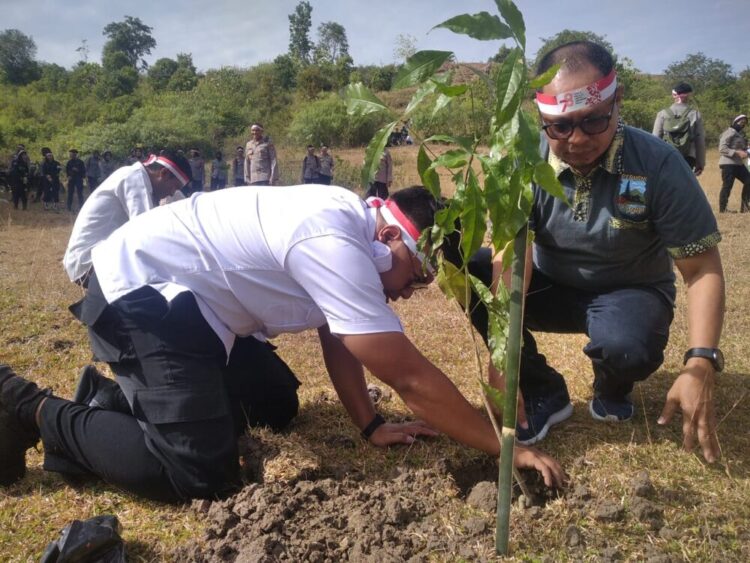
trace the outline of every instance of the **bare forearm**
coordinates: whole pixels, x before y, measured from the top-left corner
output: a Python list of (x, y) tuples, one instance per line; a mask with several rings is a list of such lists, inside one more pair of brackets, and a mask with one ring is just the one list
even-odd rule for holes
[(689, 347), (718, 347), (723, 321), (725, 293), (724, 281), (721, 263), (717, 249), (712, 249), (707, 252), (696, 268), (686, 269), (678, 263), (679, 267), (683, 274), (687, 287), (688, 343)]

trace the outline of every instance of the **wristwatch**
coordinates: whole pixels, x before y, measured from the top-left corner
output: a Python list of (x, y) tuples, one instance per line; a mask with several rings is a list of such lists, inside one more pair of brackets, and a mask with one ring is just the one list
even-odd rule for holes
[(716, 372), (721, 372), (724, 368), (724, 358), (723, 354), (719, 348), (691, 348), (686, 351), (684, 357), (684, 363), (685, 365), (690, 358), (697, 357), (708, 359), (712, 364)]

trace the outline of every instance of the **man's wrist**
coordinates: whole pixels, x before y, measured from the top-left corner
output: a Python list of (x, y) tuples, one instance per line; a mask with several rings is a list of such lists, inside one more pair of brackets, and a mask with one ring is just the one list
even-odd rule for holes
[(374, 417), (365, 428), (362, 428), (361, 435), (364, 440), (369, 440), (373, 433), (381, 426), (386, 422), (384, 418), (377, 412)]

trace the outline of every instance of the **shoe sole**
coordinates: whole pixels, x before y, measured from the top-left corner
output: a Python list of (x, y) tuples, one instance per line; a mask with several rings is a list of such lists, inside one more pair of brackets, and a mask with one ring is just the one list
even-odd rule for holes
[(519, 443), (523, 445), (532, 445), (540, 441), (545, 438), (550, 428), (554, 425), (556, 425), (568, 419), (573, 413), (573, 407), (572, 403), (569, 403), (564, 407), (550, 416), (546, 423), (538, 433), (533, 437), (526, 440), (518, 440)]
[(593, 408), (593, 399), (588, 402), (589, 412), (593, 419), (603, 422), (626, 422), (632, 419), (634, 413), (634, 409), (631, 413), (629, 417), (625, 418), (619, 418), (615, 415), (611, 415), (609, 414), (603, 417), (595, 412)]

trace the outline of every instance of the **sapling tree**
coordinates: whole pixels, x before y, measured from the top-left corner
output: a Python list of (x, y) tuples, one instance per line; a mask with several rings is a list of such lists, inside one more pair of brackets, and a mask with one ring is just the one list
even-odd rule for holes
[[(458, 15), (436, 26), (480, 40), (509, 40), (512, 46), (496, 72), (486, 73), (468, 66), (488, 88), (493, 106), (489, 134), (484, 140), (477, 135), (461, 137), (446, 133), (421, 140), (417, 163), (422, 183), (437, 199), (443, 196), (438, 170), (447, 170), (454, 188), (453, 195), (445, 200), (445, 207), (437, 213), (435, 225), (420, 236), (422, 248), (434, 254), (438, 264), (438, 283), (444, 294), (461, 304), (469, 319), (472, 293), (487, 309), (489, 314), (488, 345), (492, 364), (506, 376), (505, 390), (495, 390), (484, 380), (482, 366), (478, 364), (485, 403), (501, 444), (498, 496), (496, 547), (498, 554), (508, 553), (509, 521), (513, 475), (513, 450), (515, 441), (516, 409), (523, 309), (524, 270), (528, 233), (527, 225), (532, 203), (532, 182), (559, 198), (563, 192), (552, 168), (539, 154), (539, 133), (535, 121), (521, 109), (529, 92), (549, 82), (557, 71), (557, 66), (536, 79), (531, 79), (525, 56), (525, 26), (522, 14), (511, 0), (495, 0), (499, 15), (484, 12)], [(452, 84), (451, 72), (443, 70), (444, 64), (453, 58), (452, 51), (418, 51), (411, 56), (395, 78), (394, 88), (417, 87), (402, 116), (395, 116), (384, 103), (360, 83), (349, 85), (344, 92), (348, 110), (352, 115), (379, 112), (390, 117), (388, 124), (379, 130), (368, 144), (361, 179), (364, 187), (372, 181), (390, 134), (400, 121), (405, 121), (420, 104), (431, 103), (436, 113), (461, 96), (468, 96), (474, 104), (473, 84)], [(468, 271), (468, 261), (487, 240), (501, 256), (504, 269), (512, 268), (511, 288), (499, 284), (493, 291)], [(438, 251), (445, 239), (456, 232), (460, 235), (460, 262), (457, 266), (445, 259)], [(437, 155), (432, 149), (435, 143), (447, 143), (451, 147)], [(494, 418), (492, 406), (503, 413), (501, 430)]]

